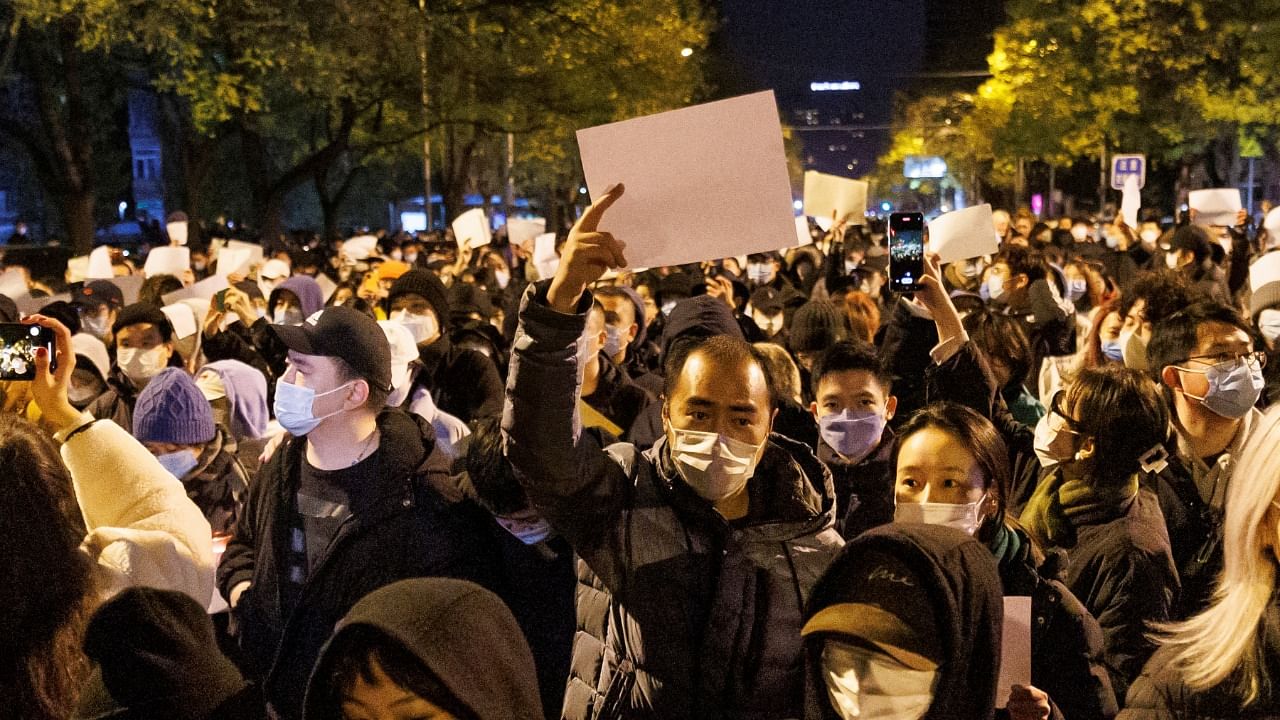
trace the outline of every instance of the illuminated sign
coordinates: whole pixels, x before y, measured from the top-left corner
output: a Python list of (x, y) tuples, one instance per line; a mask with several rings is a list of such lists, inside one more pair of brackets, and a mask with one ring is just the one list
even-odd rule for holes
[(861, 89), (860, 82), (854, 81), (842, 81), (840, 82), (812, 82), (810, 86), (811, 92), (844, 91), (856, 91)]
[(941, 178), (947, 174), (947, 164), (943, 158), (935, 156), (907, 156), (904, 161), (903, 175), (908, 179)]

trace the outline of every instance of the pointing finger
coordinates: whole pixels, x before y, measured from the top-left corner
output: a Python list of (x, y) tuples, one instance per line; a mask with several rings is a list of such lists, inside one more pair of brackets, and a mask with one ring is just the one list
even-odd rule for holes
[(601, 197), (587, 209), (579, 219), (575, 229), (580, 232), (595, 232), (604, 214), (613, 203), (622, 196), (625, 191), (625, 187), (621, 182), (609, 187)]

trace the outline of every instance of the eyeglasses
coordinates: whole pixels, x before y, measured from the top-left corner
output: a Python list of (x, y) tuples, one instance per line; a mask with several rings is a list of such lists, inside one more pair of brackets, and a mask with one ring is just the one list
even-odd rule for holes
[(1263, 351), (1253, 351), (1241, 354), (1225, 352), (1213, 355), (1192, 356), (1186, 359), (1209, 365), (1229, 365), (1231, 369), (1238, 368), (1242, 363), (1248, 364), (1251, 370), (1259, 370), (1265, 367), (1267, 363), (1267, 353)]
[(1064, 390), (1058, 390), (1051, 399), (1048, 410), (1053, 415), (1061, 419), (1065, 425), (1067, 431), (1077, 435), (1083, 434), (1080, 428), (1079, 422), (1073, 418), (1062, 409), (1062, 402), (1065, 392)]

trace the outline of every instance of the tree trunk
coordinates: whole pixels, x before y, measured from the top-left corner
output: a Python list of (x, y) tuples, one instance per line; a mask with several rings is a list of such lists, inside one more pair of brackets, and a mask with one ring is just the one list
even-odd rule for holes
[(73, 250), (76, 255), (88, 254), (91, 250), (95, 232), (94, 210), (95, 206), (95, 196), (92, 190), (79, 189), (68, 191), (57, 198), (64, 227)]

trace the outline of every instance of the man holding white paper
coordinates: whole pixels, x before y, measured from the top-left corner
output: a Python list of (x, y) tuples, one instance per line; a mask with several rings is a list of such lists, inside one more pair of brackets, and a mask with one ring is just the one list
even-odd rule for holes
[(750, 344), (720, 335), (686, 346), (678, 359), (669, 359), (663, 438), (643, 453), (629, 443), (603, 447), (598, 436), (582, 427), (578, 403), (585, 354), (582, 339), (593, 295), (586, 289), (608, 269), (626, 266), (626, 244), (599, 227), (606, 210), (622, 196), (622, 186), (612, 186), (584, 213), (570, 235), (553, 281), (536, 283), (525, 294), (511, 363), (503, 425), (506, 453), (539, 514), (572, 545), (581, 559), (575, 664), (566, 687), (564, 718), (795, 718), (802, 714), (803, 680), (800, 635), (802, 598), (842, 543), (834, 529), (835, 502), (830, 477), (806, 447), (771, 434), (775, 403), (761, 362)]

